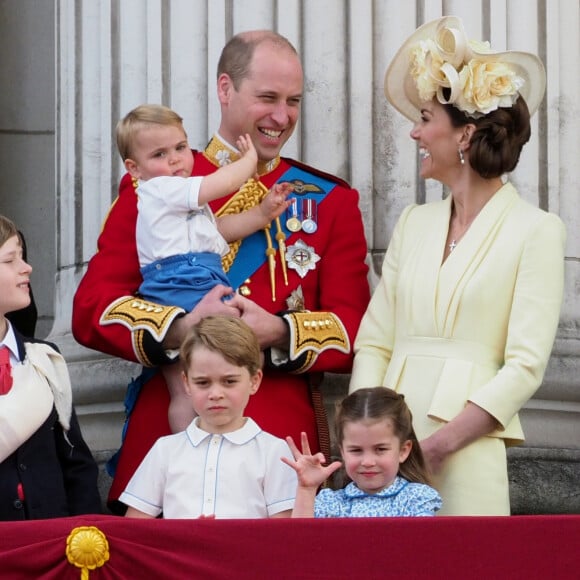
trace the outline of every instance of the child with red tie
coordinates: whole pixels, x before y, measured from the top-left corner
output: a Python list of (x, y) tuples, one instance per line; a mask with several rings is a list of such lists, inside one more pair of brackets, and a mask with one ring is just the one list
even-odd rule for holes
[(72, 404), (72, 391), (65, 361), (52, 344), (24, 337), (15, 329), (5, 315), (10, 312), (27, 307), (30, 302), (29, 279), (32, 267), (24, 261), (21, 240), (16, 226), (8, 219), (0, 215), (0, 520), (42, 519), (100, 512), (101, 507), (97, 484), (98, 470), (90, 451), (83, 438)]

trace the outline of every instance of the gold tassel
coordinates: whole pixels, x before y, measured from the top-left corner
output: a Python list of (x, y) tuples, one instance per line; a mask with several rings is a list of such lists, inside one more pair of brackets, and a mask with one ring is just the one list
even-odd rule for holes
[[(259, 204), (268, 192), (268, 190), (263, 183), (252, 178), (246, 182), (238, 192), (223, 206), (216, 213), (216, 217), (224, 215), (238, 214)], [(269, 227), (264, 229), (267, 244), (266, 255), (268, 259), (272, 296), (272, 300), (276, 301), (275, 272), (276, 258), (275, 260), (276, 251), (273, 246), (272, 238)], [(276, 239), (278, 243), (285, 285), (288, 285), (285, 236), (280, 224), (279, 217), (276, 220)], [(230, 243), (230, 251), (222, 260), (222, 264), (226, 273), (228, 272), (234, 261), (242, 241), (242, 239), (234, 242)]]
[(273, 245), (271, 236), (268, 225), (264, 230), (266, 237), (267, 244), (267, 248), (265, 252), (268, 259), (272, 296), (272, 300), (274, 303), (276, 299), (275, 276), (275, 265), (276, 267), (275, 256), (276, 253)]
[(276, 219), (276, 239), (278, 243), (279, 250), (284, 280), (285, 285), (288, 286), (288, 280), (286, 258), (286, 252), (285, 235), (281, 227), (280, 219), (278, 216)]

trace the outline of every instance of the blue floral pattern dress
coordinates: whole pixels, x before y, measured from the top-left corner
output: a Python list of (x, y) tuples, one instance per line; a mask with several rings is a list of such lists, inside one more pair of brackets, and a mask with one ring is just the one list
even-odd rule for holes
[(355, 483), (349, 483), (345, 488), (338, 490), (324, 489), (320, 491), (315, 500), (315, 517), (319, 518), (340, 517), (378, 517), (401, 516), (433, 516), (442, 507), (442, 501), (437, 491), (428, 485), (410, 482), (403, 478), (398, 476), (390, 486), (375, 494), (368, 494), (360, 489)]

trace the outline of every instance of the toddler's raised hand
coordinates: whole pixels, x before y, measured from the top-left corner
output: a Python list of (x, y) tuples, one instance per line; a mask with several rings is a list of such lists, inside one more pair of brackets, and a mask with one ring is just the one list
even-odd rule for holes
[[(254, 146), (249, 133), (244, 135), (240, 135), (236, 143), (237, 148), (240, 152), (243, 159), (247, 159), (256, 166), (258, 159), (257, 152)], [(255, 174), (255, 171), (251, 172)]]
[(292, 202), (286, 198), (294, 189), (293, 185), (287, 182), (275, 184), (264, 198), (260, 204), (260, 208), (265, 218), (270, 221), (280, 216), (289, 206)]

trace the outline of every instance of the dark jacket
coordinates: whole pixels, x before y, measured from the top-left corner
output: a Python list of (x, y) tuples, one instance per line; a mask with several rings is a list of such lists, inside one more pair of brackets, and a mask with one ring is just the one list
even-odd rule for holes
[[(0, 520), (45, 519), (91, 513), (101, 513), (101, 504), (97, 485), (98, 469), (90, 451), (82, 436), (76, 415), (73, 409), (70, 425), (66, 440), (54, 405), (51, 413), (42, 426), (20, 447), (0, 464)], [(43, 342), (32, 339), (24, 338), (15, 330), (21, 361), (25, 355), (24, 342)]]

